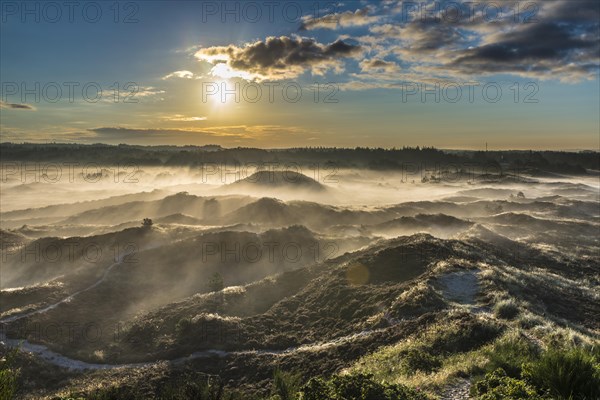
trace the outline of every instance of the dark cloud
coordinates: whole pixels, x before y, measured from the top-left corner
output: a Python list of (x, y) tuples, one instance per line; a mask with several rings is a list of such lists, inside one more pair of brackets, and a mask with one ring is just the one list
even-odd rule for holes
[[(386, 72), (390, 79), (396, 75), (400, 64), (404, 74), (425, 74), (424, 79), (437, 78), (460, 79), (495, 73), (525, 76), (537, 79), (557, 79), (568, 81), (595, 79), (600, 68), (600, 0), (547, 0), (543, 2), (514, 3), (485, 0), (475, 2), (465, 1), (447, 3), (460, 4), (458, 13), (446, 12), (445, 2), (425, 1), (423, 11), (405, 14), (402, 2), (390, 1), (358, 10), (332, 14), (320, 18), (304, 17), (302, 29), (331, 28), (366, 25), (373, 22), (386, 21), (386, 24), (369, 26), (370, 35), (358, 38), (363, 47), (349, 42), (346, 35), (333, 43), (323, 44), (314, 39), (295, 36), (271, 37), (241, 46), (232, 45), (205, 48), (198, 51), (195, 57), (213, 64), (212, 75), (222, 77), (238, 77), (251, 80), (284, 79), (295, 78), (307, 71), (319, 76), (330, 70), (342, 74), (345, 70), (345, 59), (369, 56), (359, 63), (362, 72)], [(386, 59), (395, 65), (372, 64), (374, 59)]]
[[(597, 25), (600, 21), (600, 2), (597, 0), (583, 0), (571, 1), (564, 0), (556, 1), (550, 1), (544, 4), (545, 7), (542, 9), (542, 16), (549, 19), (559, 21), (576, 23), (581, 22), (589, 22)], [(546, 8), (547, 12), (543, 12), (545, 8)]]
[(544, 60), (563, 59), (569, 56), (573, 52), (579, 50), (584, 51), (597, 48), (599, 39), (573, 31), (573, 28), (555, 23), (541, 23), (531, 25), (524, 29), (514, 31), (499, 35), (496, 42), (476, 48), (466, 56), (457, 61), (475, 59), (504, 63)]
[(214, 142), (217, 137), (221, 142), (229, 144), (233, 143), (237, 139), (242, 139), (242, 135), (220, 135), (216, 132), (209, 130), (194, 130), (162, 128), (157, 128), (141, 129), (121, 127), (100, 127), (88, 129), (87, 132), (79, 134), (77, 140), (93, 143), (97, 142), (119, 144), (119, 143), (140, 144), (150, 144), (154, 145), (171, 143), (184, 144), (206, 144)]
[(9, 109), (13, 109), (32, 110), (36, 110), (36, 108), (31, 105), (27, 104), (13, 103), (9, 103), (2, 101), (0, 101), (0, 108)]
[(265, 40), (252, 43), (239, 47), (233, 45), (205, 48), (196, 52), (196, 57), (201, 60), (208, 61), (214, 64), (224, 62), (233, 69), (251, 74), (258, 78), (266, 78), (273, 79), (294, 77), (309, 69), (315, 74), (320, 74), (329, 69), (341, 69), (340, 59), (357, 55), (361, 52), (361, 46), (347, 43), (341, 39), (329, 44), (322, 44), (311, 38), (282, 36), (280, 37), (269, 37)]
[(424, 20), (417, 20), (412, 22), (406, 26), (402, 33), (409, 43), (410, 50), (414, 52), (426, 52), (433, 51), (445, 47), (459, 44), (464, 38), (457, 27), (450, 24), (440, 22), (432, 19), (426, 19)]
[(493, 36), (494, 42), (462, 51), (458, 57), (450, 63), (450, 67), (472, 73), (516, 72), (518, 73), (549, 74), (553, 71), (568, 71), (581, 75), (593, 73), (598, 69), (598, 61), (600, 54), (600, 40), (597, 35), (590, 31), (589, 27), (572, 25), (555, 22), (546, 22), (527, 25), (523, 28)]
[(575, 81), (583, 79), (596, 79), (600, 64), (600, 0), (548, 0), (521, 4), (518, 9), (515, 4), (494, 3), (502, 5), (502, 10), (497, 16), (484, 12), (492, 2), (483, 1), (471, 12), (461, 13), (459, 18), (443, 17), (443, 11), (435, 13), (415, 14), (410, 19), (391, 24), (373, 26), (369, 30), (387, 44), (382, 54), (389, 54), (390, 50), (402, 60), (411, 62), (421, 72), (439, 73), (443, 75), (478, 75), (498, 73), (508, 73), (540, 79), (553, 78), (568, 81)]
[(237, 125), (235, 126), (220, 126), (197, 129), (152, 128), (148, 129), (121, 127), (99, 127), (89, 129), (85, 132), (77, 133), (73, 135), (77, 140), (93, 143), (99, 142), (116, 144), (121, 143), (153, 145), (166, 144), (193, 144), (202, 145), (218, 142), (226, 146), (252, 145), (259, 143), (274, 145), (283, 144), (293, 136), (304, 139), (310, 132), (302, 128), (293, 126), (267, 125)]

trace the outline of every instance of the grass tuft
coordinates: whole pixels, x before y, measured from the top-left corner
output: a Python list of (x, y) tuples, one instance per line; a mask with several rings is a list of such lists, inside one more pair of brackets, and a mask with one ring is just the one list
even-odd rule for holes
[(518, 304), (513, 300), (503, 300), (496, 304), (494, 308), (494, 312), (497, 318), (508, 320), (512, 320), (516, 318), (520, 313), (520, 308)]

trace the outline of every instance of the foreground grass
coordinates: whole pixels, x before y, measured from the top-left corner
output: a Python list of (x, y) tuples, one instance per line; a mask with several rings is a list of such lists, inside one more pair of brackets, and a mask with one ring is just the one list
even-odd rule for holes
[[(101, 400), (134, 400), (151, 398), (169, 400), (195, 399), (202, 400), (423, 400), (434, 399), (447, 388), (458, 382), (471, 381), (471, 398), (481, 400), (519, 399), (548, 400), (587, 400), (600, 398), (600, 348), (595, 340), (582, 341), (566, 329), (555, 329), (553, 333), (539, 339), (532, 336), (538, 331), (522, 329), (518, 320), (505, 324), (488, 315), (475, 315), (459, 311), (449, 313), (443, 323), (436, 324), (397, 343), (363, 357), (354, 365), (338, 375), (313, 378), (307, 381), (299, 372), (275, 371), (270, 385), (255, 393), (239, 392), (226, 387), (218, 376), (195, 373), (179, 375), (158, 375), (159, 379), (128, 380), (111, 386), (67, 394), (54, 399)], [(17, 371), (6, 362), (9, 358), (5, 357), (2, 364), (0, 400), (15, 398)]]
[(13, 399), (16, 394), (18, 386), (19, 369), (15, 364), (15, 359), (19, 350), (18, 349), (14, 349), (7, 352), (0, 360), (0, 400), (6, 400)]
[[(392, 346), (384, 348), (359, 360), (352, 368), (348, 369), (348, 373), (371, 373), (378, 381), (396, 383), (416, 387), (432, 395), (439, 393), (446, 387), (466, 378), (472, 382), (471, 391), (472, 398), (483, 400), (520, 399), (587, 400), (600, 399), (600, 346), (596, 343), (571, 343), (564, 338), (559, 341), (556, 333), (545, 338), (550, 345), (543, 347), (525, 331), (511, 328), (488, 343), (477, 347), (475, 337), (461, 333), (462, 338), (473, 343), (472, 349), (463, 350), (469, 346), (441, 351), (435, 347), (436, 342), (455, 334), (461, 325), (456, 323), (435, 326), (429, 331)], [(569, 332), (562, 332), (565, 337)]]
[[(408, 377), (414, 381), (423, 381), (427, 375), (434, 381), (442, 376), (446, 379), (460, 372), (474, 376), (475, 383), (471, 388), (471, 397), (478, 400), (522, 400), (587, 400), (600, 398), (600, 353), (597, 348), (579, 347), (554, 348), (542, 351), (531, 344), (527, 339), (512, 332), (478, 349), (450, 356), (432, 368), (430, 357), (417, 353), (404, 353), (419, 368), (439, 370), (428, 375), (423, 371), (411, 370), (409, 364), (400, 364), (400, 370), (394, 375)], [(219, 380), (194, 380), (187, 378), (163, 386), (150, 397), (165, 400), (236, 400), (240, 399), (261, 400), (430, 400), (436, 398), (426, 391), (403, 384), (382, 381), (372, 374), (356, 373), (337, 375), (328, 378), (316, 377), (301, 385), (301, 375), (275, 371), (273, 379), (271, 394), (267, 396), (252, 396), (226, 391)], [(59, 400), (135, 400), (148, 398), (149, 394), (136, 390), (115, 387), (96, 391), (85, 396), (72, 395)], [(391, 352), (397, 352), (397, 348), (389, 348), (385, 357), (391, 357)], [(383, 370), (374, 369), (380, 374), (387, 369), (384, 365)], [(395, 378), (392, 373), (387, 378)]]
[(151, 398), (162, 400), (277, 400), (348, 400), (352, 399), (369, 400), (433, 400), (426, 394), (403, 385), (395, 384), (383, 384), (375, 381), (371, 375), (336, 375), (328, 379), (320, 378), (313, 378), (303, 385), (300, 384), (301, 377), (297, 374), (287, 373), (275, 370), (271, 392), (267, 397), (248, 395), (225, 390), (221, 382), (208, 380), (184, 380), (164, 386), (155, 393), (151, 394), (138, 389), (124, 389), (116, 387), (99, 390), (84, 396), (73, 394), (55, 399), (60, 400), (139, 400)]
[(430, 393), (437, 393), (445, 386), (453, 382), (454, 378), (463, 378), (483, 370), (487, 360), (483, 351), (489, 343), (498, 338), (502, 332), (502, 326), (492, 320), (474, 316), (467, 313), (458, 312), (449, 315), (449, 319), (429, 327), (426, 331), (418, 333), (394, 345), (385, 347), (361, 359), (352, 367), (347, 370), (348, 373), (360, 373), (373, 374), (376, 379), (385, 382), (398, 383), (420, 388)]

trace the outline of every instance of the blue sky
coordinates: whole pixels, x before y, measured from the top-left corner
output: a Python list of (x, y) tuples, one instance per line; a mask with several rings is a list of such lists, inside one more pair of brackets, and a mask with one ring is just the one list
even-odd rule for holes
[[(197, 1), (79, 2), (71, 17), (65, 3), (2, 2), (0, 68), (2, 85), (1, 140), (154, 144), (220, 144), (226, 146), (282, 147), (307, 145), (338, 146), (384, 146), (424, 145), (445, 148), (482, 148), (487, 141), (492, 148), (598, 149), (600, 125), (599, 34), (600, 2), (557, 0), (515, 3), (482, 1), (474, 8), (468, 3), (430, 0), (421, 2), (382, 1), (306, 2), (203, 2)], [(69, 98), (68, 85), (74, 85), (73, 98)], [(453, 103), (459, 88), (464, 96)], [(315, 97), (315, 84), (319, 84), (319, 97)]]

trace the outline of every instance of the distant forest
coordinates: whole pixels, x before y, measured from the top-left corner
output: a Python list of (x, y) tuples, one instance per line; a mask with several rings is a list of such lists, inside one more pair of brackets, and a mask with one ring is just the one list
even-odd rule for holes
[(399, 170), (409, 165), (424, 168), (451, 166), (460, 167), (472, 165), (486, 168), (493, 167), (518, 170), (543, 171), (574, 174), (585, 174), (591, 170), (600, 171), (600, 152), (587, 151), (579, 152), (537, 151), (472, 151), (442, 150), (430, 147), (405, 147), (396, 149), (370, 148), (333, 148), (317, 147), (278, 149), (236, 148), (223, 148), (217, 145), (199, 146), (149, 146), (90, 144), (30, 144), (0, 143), (0, 158), (2, 162), (75, 162), (83, 164), (92, 162), (104, 165), (134, 164), (141, 166), (185, 166), (194, 167), (209, 163), (215, 163), (231, 165), (242, 164), (263, 164), (270, 163), (282, 165), (289, 164), (303, 166), (331, 164), (337, 168), (358, 168), (376, 170)]

